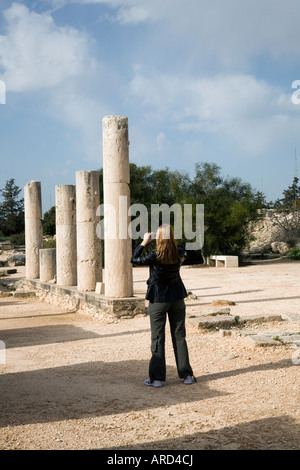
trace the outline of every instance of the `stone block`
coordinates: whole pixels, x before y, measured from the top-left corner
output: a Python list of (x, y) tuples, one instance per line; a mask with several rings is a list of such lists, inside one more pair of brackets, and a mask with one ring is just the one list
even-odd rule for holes
[(13, 292), (9, 291), (0, 291), (0, 297), (11, 297), (13, 294)]
[(230, 315), (230, 308), (217, 308), (215, 309), (211, 309), (206, 311), (198, 312), (191, 312), (186, 315), (190, 318), (198, 317), (196, 318), (203, 317), (211, 316), (224, 315)]
[(228, 330), (220, 329), (219, 332), (219, 336), (221, 337), (232, 336), (233, 334), (232, 330)]
[(249, 315), (237, 316), (225, 314), (221, 315), (202, 315), (191, 313), (188, 316), (188, 321), (186, 322), (190, 324), (191, 329), (196, 330), (216, 329), (221, 328), (236, 327), (240, 327), (245, 325), (249, 323), (260, 323), (276, 321), (282, 321), (281, 315)]
[(252, 348), (262, 347), (273, 346), (278, 346), (279, 342), (270, 337), (265, 336), (261, 335), (256, 335), (252, 336), (246, 336), (244, 339), (245, 344)]
[(15, 268), (9, 268), (7, 269), (1, 269), (0, 272), (0, 276), (6, 276), (8, 275), (17, 273), (17, 269)]
[(13, 248), (13, 246), (10, 241), (3, 241), (5, 242), (1, 242), (0, 245), (0, 249), (3, 250), (12, 250)]
[(296, 313), (292, 313), (286, 312), (282, 314), (281, 313), (282, 318), (289, 321), (293, 321), (300, 322), (300, 314)]
[(104, 294), (105, 292), (105, 284), (102, 282), (97, 282), (96, 284), (96, 288), (95, 290), (96, 294)]
[(288, 252), (290, 248), (288, 244), (284, 242), (280, 242), (280, 241), (278, 242), (272, 242), (271, 245), (272, 251), (275, 253), (284, 254)]
[(35, 297), (36, 295), (35, 291), (27, 290), (25, 291), (17, 291), (13, 292), (13, 296), (19, 298)]
[(249, 323), (253, 322), (254, 323), (261, 323), (278, 321), (282, 321), (282, 316), (280, 315), (242, 315), (244, 316), (240, 317), (243, 322)]
[(300, 341), (300, 333), (290, 334), (286, 334), (282, 333), (284, 334), (280, 334), (279, 339), (279, 341), (281, 341), (286, 344), (289, 343), (294, 343)]
[(223, 267), (227, 268), (234, 267), (238, 267), (239, 263), (238, 262), (238, 256), (226, 255), (214, 255), (209, 257), (209, 265), (215, 265), (215, 267)]
[(106, 298), (105, 301), (107, 307), (107, 311), (117, 317), (129, 316), (133, 317), (139, 314), (146, 314), (145, 304), (145, 300), (143, 298), (133, 297), (119, 299), (121, 298), (114, 299), (110, 298)]
[(216, 306), (235, 305), (237, 304), (233, 301), (227, 300), (214, 300), (211, 303), (211, 305)]
[(233, 326), (237, 324), (236, 322), (236, 318), (234, 316), (228, 315), (223, 315), (221, 316), (209, 316), (193, 318), (188, 319), (188, 323), (191, 327), (191, 329), (195, 330), (203, 330), (221, 328), (219, 327)]

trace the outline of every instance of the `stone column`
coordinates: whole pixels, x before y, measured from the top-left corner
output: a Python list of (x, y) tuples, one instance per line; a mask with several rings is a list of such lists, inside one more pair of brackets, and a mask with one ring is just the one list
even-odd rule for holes
[(46, 282), (50, 281), (54, 279), (56, 275), (56, 249), (54, 248), (51, 248), (47, 249), (40, 249), (39, 251), (40, 265), (40, 281), (42, 282)]
[(96, 283), (102, 281), (102, 246), (101, 239), (97, 236), (96, 229), (101, 216), (96, 216), (97, 210), (100, 204), (99, 171), (76, 171), (76, 214), (77, 236), (77, 285), (79, 291), (94, 291), (96, 287)]
[(74, 185), (59, 185), (55, 187), (56, 203), (56, 245), (57, 279), (57, 285), (66, 286), (77, 286), (77, 263), (76, 240), (76, 190)]
[[(128, 235), (128, 228), (130, 221), (128, 214), (128, 210), (130, 206), (130, 193), (129, 186), (130, 178), (129, 155), (128, 126), (128, 118), (121, 116), (107, 116), (103, 118), (103, 174), (104, 196), (104, 211), (105, 227), (110, 229), (105, 231), (105, 297), (125, 298), (133, 296), (133, 289), (132, 266), (130, 262), (132, 251), (132, 243), (131, 239)], [(115, 227), (115, 238), (112, 233)]]
[(42, 221), (41, 223), (42, 216), (41, 181), (29, 181), (24, 188), (25, 223), (25, 239), (26, 261), (26, 279), (35, 279), (39, 278), (39, 249), (42, 248)]

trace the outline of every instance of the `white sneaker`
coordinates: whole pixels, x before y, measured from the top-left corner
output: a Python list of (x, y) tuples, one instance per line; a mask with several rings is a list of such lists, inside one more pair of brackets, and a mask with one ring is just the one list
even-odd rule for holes
[(184, 380), (184, 382), (182, 383), (187, 384), (192, 384), (196, 382), (196, 379), (192, 376), (188, 375)]
[(158, 387), (162, 387), (163, 385), (162, 381), (158, 380), (154, 380), (152, 382), (151, 379), (146, 379), (144, 382), (145, 385), (148, 386), (152, 386), (158, 388)]

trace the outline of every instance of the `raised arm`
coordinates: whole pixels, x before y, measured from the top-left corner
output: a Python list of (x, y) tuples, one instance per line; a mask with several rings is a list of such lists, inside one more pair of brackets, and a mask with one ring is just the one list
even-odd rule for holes
[(156, 259), (156, 254), (154, 250), (153, 250), (146, 254), (142, 255), (143, 252), (145, 247), (154, 240), (151, 233), (146, 233), (144, 236), (143, 242), (139, 245), (135, 249), (131, 259), (131, 263), (138, 266), (148, 266), (154, 263)]

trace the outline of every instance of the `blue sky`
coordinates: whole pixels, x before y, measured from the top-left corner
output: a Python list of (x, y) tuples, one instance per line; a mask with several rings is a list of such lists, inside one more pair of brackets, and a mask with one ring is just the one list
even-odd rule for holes
[(292, 182), (295, 172), (295, 152), (300, 162), (300, 104), (292, 98), (297, 89), (292, 89), (292, 83), (300, 78), (300, 2), (296, 0), (116, 0), (38, 0), (13, 2), (0, 0), (0, 78), (6, 87), (6, 104), (0, 104), (0, 127), (1, 149), (0, 187), (10, 178), (14, 178), (18, 186), (23, 187), (30, 180), (41, 180), (44, 212), (54, 205), (55, 184), (75, 184), (75, 172), (81, 170), (94, 170), (102, 167), (102, 118), (108, 114), (126, 115), (129, 121), (130, 161), (139, 165), (151, 165), (154, 169), (167, 168), (186, 171), (193, 175), (195, 163), (203, 161), (217, 163), (222, 169), (222, 174), (238, 177), (265, 193), (267, 200), (276, 200)]

